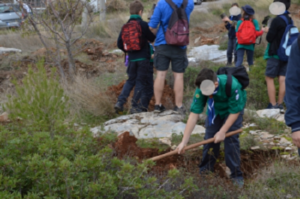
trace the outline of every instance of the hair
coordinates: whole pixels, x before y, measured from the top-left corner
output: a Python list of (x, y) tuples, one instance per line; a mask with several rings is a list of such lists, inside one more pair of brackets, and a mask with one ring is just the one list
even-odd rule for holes
[(201, 70), (196, 79), (195, 84), (198, 87), (200, 87), (201, 83), (205, 80), (212, 80), (213, 82), (217, 82), (218, 80), (217, 81), (217, 76), (215, 72), (213, 70), (206, 68), (205, 68)]
[(252, 15), (247, 14), (243, 9), (242, 19), (246, 18), (245, 17), (245, 16), (249, 16), (249, 19), (255, 19), (255, 17), (256, 16)]
[(231, 7), (235, 6), (239, 7), (239, 4), (237, 3), (232, 3), (232, 6)]
[(143, 5), (140, 1), (136, 0), (130, 4), (130, 13), (131, 15), (135, 15), (139, 14), (139, 12), (144, 10), (144, 6)]

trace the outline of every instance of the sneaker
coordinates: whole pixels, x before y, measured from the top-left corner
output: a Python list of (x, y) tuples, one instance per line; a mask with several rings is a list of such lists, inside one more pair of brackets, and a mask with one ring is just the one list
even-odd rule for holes
[(183, 105), (181, 108), (179, 108), (176, 106), (175, 105), (174, 111), (182, 115), (185, 115), (186, 114), (186, 110)]
[(162, 105), (155, 105), (154, 109), (154, 113), (160, 113), (165, 111), (166, 110), (164, 106)]
[(276, 106), (279, 110), (280, 108), (280, 113), (282, 114), (286, 113), (285, 112), (283, 105), (284, 104), (279, 104)]
[(114, 108), (117, 114), (122, 114), (123, 112), (123, 107), (122, 103), (118, 101), (115, 105)]
[(243, 188), (244, 186), (244, 180), (242, 179), (237, 179), (233, 178), (232, 180), (231, 178), (233, 185), (234, 185), (238, 187), (239, 188)]
[(270, 102), (267, 107), (267, 109), (278, 109), (278, 105), (276, 104), (277, 105), (272, 105)]
[(142, 109), (136, 108), (131, 108), (130, 110), (130, 114), (136, 114), (144, 112), (145, 111), (140, 110)]

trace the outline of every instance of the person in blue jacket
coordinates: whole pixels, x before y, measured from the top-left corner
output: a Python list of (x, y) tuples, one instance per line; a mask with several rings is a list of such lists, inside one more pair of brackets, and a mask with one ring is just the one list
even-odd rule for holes
[[(222, 20), (225, 22), (225, 26), (228, 31), (228, 38), (227, 57), (227, 65), (230, 66), (232, 65), (233, 56), (234, 54), (234, 62), (236, 62), (237, 58), (236, 49), (236, 45), (237, 41), (236, 36), (236, 28), (235, 26), (238, 20), (239, 21), (241, 18), (241, 14), (240, 14), (236, 16), (231, 15), (228, 19), (228, 17), (224, 17)], [(231, 7), (235, 7), (233, 6), (239, 7), (238, 3), (233, 3)]]
[[(300, 36), (299, 36), (297, 41), (293, 43), (287, 67), (286, 78), (285, 82), (286, 84), (286, 89), (285, 102), (287, 109), (285, 116), (286, 124), (290, 127), (292, 128), (292, 136), (293, 142), (299, 149), (300, 147), (300, 83), (299, 79), (300, 75), (300, 69), (299, 65), (300, 61)], [(300, 156), (300, 150), (298, 150), (299, 154)]]

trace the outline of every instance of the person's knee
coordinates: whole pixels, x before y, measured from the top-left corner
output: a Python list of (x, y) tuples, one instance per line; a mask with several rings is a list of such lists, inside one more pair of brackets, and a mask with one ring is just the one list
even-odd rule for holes
[(287, 79), (283, 76), (279, 76), (279, 83), (281, 84), (285, 84), (285, 79)]
[(163, 71), (157, 71), (156, 79), (163, 80), (167, 77), (166, 76), (167, 72)]

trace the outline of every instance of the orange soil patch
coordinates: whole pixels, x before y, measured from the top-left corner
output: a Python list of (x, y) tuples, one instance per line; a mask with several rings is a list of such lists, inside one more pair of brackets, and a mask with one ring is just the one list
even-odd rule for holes
[[(156, 164), (152, 170), (157, 174), (161, 175), (166, 173), (168, 170), (176, 168), (179, 169), (183, 169), (191, 173), (195, 173), (196, 176), (199, 171), (198, 166), (201, 160), (200, 159), (202, 155), (202, 150), (198, 150), (190, 151), (183, 155), (176, 155), (170, 156), (160, 160), (156, 161)], [(117, 141), (112, 146), (116, 152), (116, 156), (121, 159), (127, 156), (132, 157), (136, 157), (141, 161), (170, 151), (171, 149), (161, 152), (157, 149), (146, 149), (138, 147), (136, 143), (137, 139), (133, 136), (130, 136), (129, 132), (125, 132), (119, 136)], [(276, 151), (268, 151), (258, 150), (252, 151), (248, 150), (246, 151), (241, 151), (241, 169), (243, 173), (245, 178), (250, 178), (255, 177), (258, 170), (270, 165), (276, 157)], [(215, 172), (221, 177), (226, 177), (225, 166), (223, 162), (225, 157), (220, 157), (218, 162), (215, 166)]]

